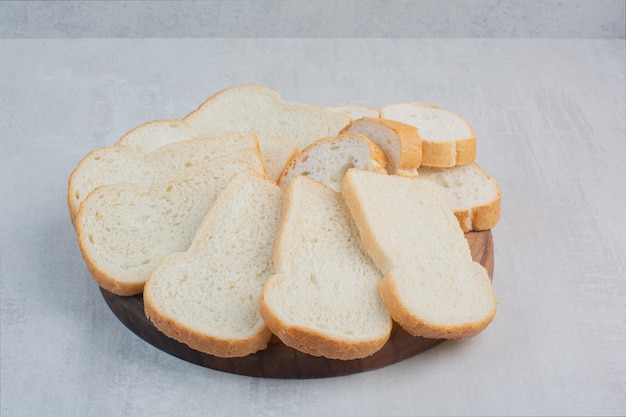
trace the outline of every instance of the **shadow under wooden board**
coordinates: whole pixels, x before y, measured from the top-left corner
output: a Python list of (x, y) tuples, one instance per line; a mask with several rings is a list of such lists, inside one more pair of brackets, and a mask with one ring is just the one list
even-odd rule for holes
[[(295, 350), (285, 345), (273, 335), (266, 349), (242, 358), (221, 358), (199, 352), (159, 332), (145, 316), (142, 295), (122, 297), (101, 289), (104, 298), (109, 307), (122, 323), (142, 339), (159, 349), (183, 360), (205, 367), (225, 372), (256, 377), (301, 379), (340, 376), (372, 370), (396, 363), (425, 351), (445, 341), (441, 339), (429, 339), (412, 336), (394, 323), (390, 338), (381, 350), (366, 358), (345, 361), (312, 356)], [(473, 259), (484, 266), (492, 279), (494, 264), (493, 239), (491, 230), (477, 232), (470, 232), (465, 234), (470, 247)]]

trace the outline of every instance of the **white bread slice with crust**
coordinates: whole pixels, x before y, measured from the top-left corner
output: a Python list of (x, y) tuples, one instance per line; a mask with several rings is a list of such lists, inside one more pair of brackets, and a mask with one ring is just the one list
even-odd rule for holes
[(431, 181), (442, 187), (443, 192), (461, 227), (464, 232), (486, 230), (495, 227), (500, 217), (501, 193), (498, 183), (490, 176), (476, 163), (471, 163), (450, 168), (441, 168), (423, 167), (418, 170), (420, 177)]
[(250, 133), (230, 133), (207, 139), (187, 140), (179, 142), (169, 143), (148, 152), (124, 145), (118, 145), (96, 149), (85, 156), (79, 163), (71, 175), (68, 184), (68, 204), (72, 221), (75, 217), (81, 203), (92, 191), (101, 186), (125, 182), (133, 183), (143, 186), (148, 186), (165, 178), (175, 172), (184, 170), (196, 165), (204, 163), (210, 160), (235, 153), (243, 149), (250, 149), (256, 152), (260, 152), (257, 137)]
[(337, 113), (344, 114), (351, 118), (353, 120), (359, 119), (364, 117), (377, 118), (380, 116), (380, 110), (366, 105), (354, 104), (352, 105), (338, 105), (326, 107), (326, 109), (330, 110)]
[(198, 138), (192, 128), (184, 120), (157, 120), (148, 122), (134, 128), (126, 133), (118, 140), (117, 145), (124, 145), (134, 149), (139, 152), (144, 153), (149, 153), (167, 144), (189, 140)]
[(428, 105), (416, 102), (400, 103), (387, 106), (381, 109), (381, 118), (399, 121), (416, 127), (422, 141), (422, 166), (449, 167), (470, 163), (474, 161), (476, 156), (476, 134), (472, 126), (463, 118), (457, 114), (434, 105)]
[(349, 168), (357, 168), (380, 172), (385, 172), (387, 161), (383, 152), (375, 143), (359, 133), (345, 133), (337, 136), (321, 139), (308, 146), (295, 156), (286, 166), (278, 181), (278, 185), (284, 189), (292, 179), (300, 175), (307, 176), (321, 183), (335, 191), (340, 191), (340, 180)]
[(230, 179), (236, 174), (246, 169), (252, 169), (262, 175), (266, 172), (258, 153), (245, 148), (236, 154), (214, 159), (203, 164), (194, 166), (146, 188), (133, 183), (121, 183), (103, 186), (93, 191), (80, 206), (75, 223), (80, 248), (88, 269), (96, 282), (103, 288), (118, 295), (127, 296), (141, 293), (147, 277), (162, 259), (170, 253), (183, 251), (187, 249), (199, 225), (209, 208)]
[(422, 144), (421, 139), (416, 128), (412, 126), (392, 120), (377, 118), (364, 117), (353, 121), (350, 125), (345, 128), (341, 133), (352, 132), (362, 134), (379, 146), (386, 156), (387, 162), (386, 169), (388, 173), (392, 175), (417, 176), (417, 169), (420, 166), (422, 158)]
[(392, 323), (377, 290), (381, 275), (363, 247), (354, 224), (340, 194), (307, 177), (298, 176), (289, 183), (284, 200), (282, 218), (274, 248), (274, 264), (275, 274), (267, 280), (264, 286), (259, 307), (261, 315), (272, 332), (288, 346), (311, 355), (346, 360), (366, 357), (378, 351), (386, 342), (390, 335)]
[(276, 136), (292, 140), (297, 148), (301, 150), (316, 140), (323, 137), (336, 136), (340, 130), (350, 123), (349, 117), (326, 109), (307, 104), (284, 101), (277, 92), (267, 87), (255, 84), (244, 84), (222, 90), (210, 97), (194, 111), (183, 118), (191, 127), (197, 136), (226, 132), (239, 131), (245, 131), (255, 133), (259, 139), (263, 153), (263, 140)]
[(482, 331), (492, 320), (496, 311), (497, 303), (487, 271), (478, 263), (473, 261), (467, 241), (440, 188), (431, 182), (421, 179), (379, 174), (353, 169), (347, 172), (342, 182), (342, 193), (358, 228), (364, 245), (384, 276), (379, 286), (380, 293), (392, 318), (410, 334), (430, 338), (457, 339), (471, 337)]
[(242, 357), (256, 352), (266, 347), (271, 334), (260, 315), (258, 307), (261, 292), (266, 279), (273, 274), (272, 259), (272, 249), (280, 218), (282, 199), (282, 192), (276, 184), (247, 169), (233, 177), (211, 207), (198, 229), (188, 250), (170, 255), (163, 259), (150, 276), (144, 288), (143, 298), (146, 315), (162, 333), (199, 351), (219, 357)]

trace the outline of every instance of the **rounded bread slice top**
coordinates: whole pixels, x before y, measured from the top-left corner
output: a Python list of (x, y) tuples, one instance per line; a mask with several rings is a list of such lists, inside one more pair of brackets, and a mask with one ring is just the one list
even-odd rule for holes
[(501, 194), (499, 186), (495, 179), (487, 174), (476, 162), (449, 168), (421, 167), (418, 171), (421, 178), (430, 180), (441, 187), (445, 196), (461, 227), (464, 232), (486, 230), (495, 227), (499, 220), (500, 216)]
[(348, 169), (355, 168), (386, 173), (385, 168), (387, 161), (384, 153), (377, 145), (362, 134), (351, 132), (347, 132), (334, 137), (321, 139), (315, 142), (297, 154), (288, 164), (278, 180), (278, 184), (281, 188), (285, 189), (291, 180), (300, 175), (309, 177), (321, 183), (335, 191), (339, 191), (341, 179)]
[(422, 143), (422, 157), (421, 166), (448, 167), (474, 162), (476, 154), (476, 135), (472, 126), (462, 117), (457, 114), (434, 105), (428, 105), (416, 102), (400, 103), (387, 106), (381, 109), (381, 118), (394, 120), (417, 127)]
[(195, 132), (184, 120), (156, 120), (145, 123), (129, 131), (120, 138), (117, 144), (127, 146), (143, 153), (149, 153), (165, 145), (172, 143), (190, 140), (196, 138)]
[(392, 175), (417, 176), (416, 169), (420, 166), (422, 158), (422, 142), (417, 130), (414, 126), (387, 119), (365, 117), (353, 121), (350, 125), (343, 130), (342, 133), (352, 132), (362, 134), (379, 146), (385, 155), (387, 160), (386, 171)]
[(254, 84), (244, 84), (222, 90), (210, 97), (194, 111), (183, 118), (195, 132), (196, 136), (225, 132), (240, 131), (254, 132), (260, 139), (276, 136), (292, 140), (298, 149), (303, 149), (317, 139), (337, 135), (340, 130), (350, 123), (350, 117), (326, 109), (308, 104), (284, 101), (277, 92), (265, 86)]

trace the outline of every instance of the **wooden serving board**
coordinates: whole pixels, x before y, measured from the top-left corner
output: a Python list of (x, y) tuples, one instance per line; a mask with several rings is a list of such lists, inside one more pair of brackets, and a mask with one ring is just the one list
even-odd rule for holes
[[(266, 349), (242, 358), (221, 358), (199, 352), (190, 348), (186, 345), (164, 335), (154, 327), (145, 315), (142, 295), (130, 297), (122, 297), (101, 289), (104, 298), (109, 307), (122, 323), (142, 339), (159, 349), (183, 360), (208, 368), (241, 375), (272, 378), (316, 378), (346, 375), (375, 369), (393, 364), (425, 351), (443, 342), (441, 339), (429, 339), (412, 336), (394, 323), (390, 338), (381, 350), (366, 358), (344, 361), (312, 356), (295, 350), (285, 345), (273, 335)], [(494, 263), (493, 240), (491, 230), (477, 232), (470, 232), (465, 235), (470, 247), (474, 260), (482, 264), (492, 279)]]

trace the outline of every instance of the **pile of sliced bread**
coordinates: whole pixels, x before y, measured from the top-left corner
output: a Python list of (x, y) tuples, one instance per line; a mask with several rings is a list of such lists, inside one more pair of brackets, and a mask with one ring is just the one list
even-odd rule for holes
[(98, 285), (119, 296), (143, 295), (146, 315), (159, 331), (199, 351), (220, 357), (242, 357), (266, 348), (273, 334), (288, 346), (312, 355), (345, 360), (367, 357), (380, 349), (389, 339), (394, 321), (412, 335), (433, 338), (464, 338), (476, 335), (493, 320), (497, 304), (487, 271), (473, 260), (464, 232), (492, 229), (500, 218), (500, 191), (496, 182), (475, 163), (476, 134), (465, 118), (447, 110), (419, 103), (394, 104), (379, 109), (358, 105), (340, 105), (326, 108), (284, 101), (275, 90), (249, 83), (219, 91), (181, 120), (151, 121), (128, 132), (114, 145), (92, 151), (79, 162), (68, 182), (68, 204), (85, 264)]

